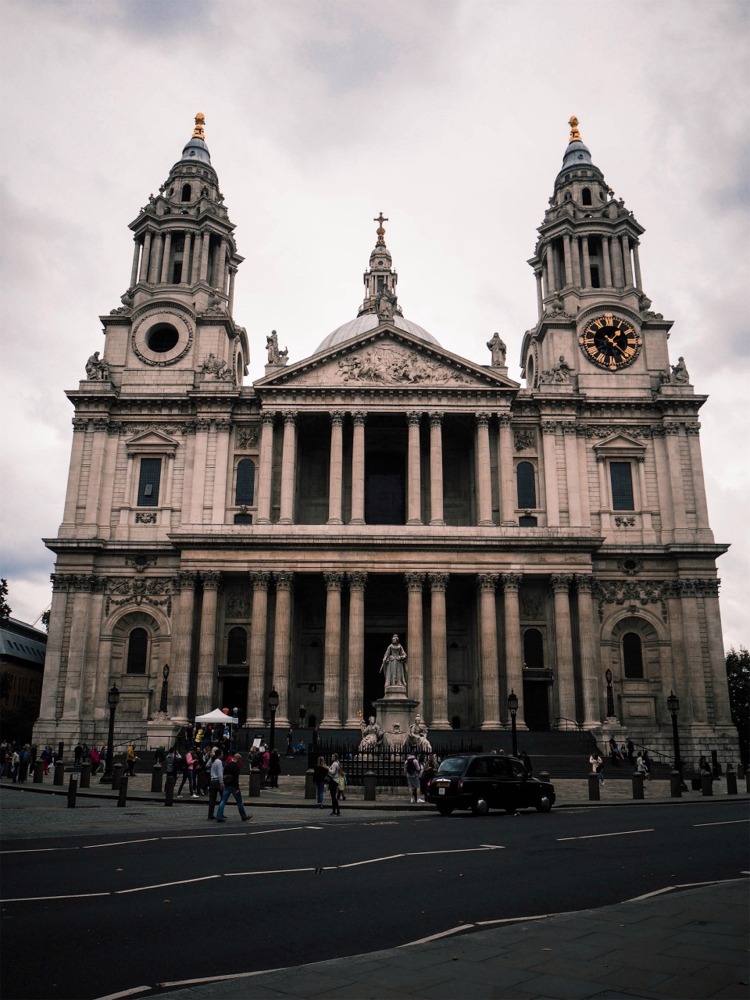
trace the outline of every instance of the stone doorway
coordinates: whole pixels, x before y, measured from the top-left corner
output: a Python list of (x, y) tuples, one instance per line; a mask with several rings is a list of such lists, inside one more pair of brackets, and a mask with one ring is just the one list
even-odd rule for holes
[(550, 682), (544, 679), (524, 679), (523, 686), (523, 702), (524, 720), (530, 731), (550, 731), (550, 713), (549, 702)]

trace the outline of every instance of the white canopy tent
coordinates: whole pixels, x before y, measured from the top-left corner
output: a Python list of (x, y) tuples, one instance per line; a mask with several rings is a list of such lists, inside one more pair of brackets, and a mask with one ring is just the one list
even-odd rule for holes
[(195, 723), (206, 724), (226, 724), (233, 725), (238, 723), (238, 719), (232, 716), (225, 714), (222, 710), (218, 708), (209, 713), (195, 718)]

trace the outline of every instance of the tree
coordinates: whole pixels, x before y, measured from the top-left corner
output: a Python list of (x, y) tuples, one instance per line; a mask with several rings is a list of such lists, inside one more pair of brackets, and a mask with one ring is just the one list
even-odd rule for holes
[(750, 651), (741, 645), (738, 651), (733, 646), (726, 655), (726, 665), (728, 680), (730, 707), (732, 719), (738, 730), (741, 756), (744, 765), (748, 767), (748, 745), (750, 741)]
[(0, 581), (0, 625), (4, 625), (8, 623), (12, 610), (12, 609), (8, 604), (6, 599), (8, 594), (8, 589), (7, 580), (3, 578)]
[(50, 614), (51, 612), (49, 608), (44, 611), (41, 617), (41, 623), (47, 632), (49, 631)]

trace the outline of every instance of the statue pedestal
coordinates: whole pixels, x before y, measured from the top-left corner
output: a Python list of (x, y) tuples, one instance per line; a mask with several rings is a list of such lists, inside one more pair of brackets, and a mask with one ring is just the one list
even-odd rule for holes
[(156, 749), (162, 746), (168, 748), (174, 745), (177, 735), (182, 727), (178, 724), (174, 723), (166, 714), (158, 713), (153, 719), (148, 721), (146, 736), (147, 750)]
[(405, 689), (399, 686), (386, 686), (384, 698), (374, 701), (373, 705), (377, 713), (377, 721), (384, 732), (384, 740), (389, 749), (401, 749), (409, 731), (409, 727), (419, 702), (407, 697)]

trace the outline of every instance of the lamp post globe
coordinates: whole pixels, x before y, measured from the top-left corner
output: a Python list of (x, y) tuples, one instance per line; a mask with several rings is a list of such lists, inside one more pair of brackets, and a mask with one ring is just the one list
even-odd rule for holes
[(231, 728), (232, 737), (231, 738), (230, 744), (233, 750), (238, 750), (238, 729), (239, 707), (233, 707), (231, 713), (236, 723)]
[(279, 694), (273, 687), (268, 697), (268, 705), (270, 713), (270, 730), (269, 749), (272, 754), (275, 748), (275, 724), (276, 712), (280, 701)]
[(517, 737), (516, 716), (519, 705), (519, 701), (518, 697), (512, 689), (507, 700), (508, 708), (511, 716), (512, 738), (512, 752), (513, 756), (517, 756), (518, 749), (517, 746)]
[(108, 703), (110, 715), (109, 720), (107, 749), (104, 772), (99, 783), (112, 783), (113, 754), (114, 730), (115, 713), (118, 704), (120, 695), (119, 690), (114, 684), (108, 693)]

